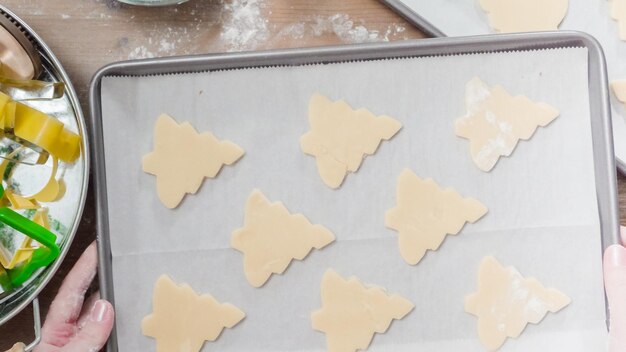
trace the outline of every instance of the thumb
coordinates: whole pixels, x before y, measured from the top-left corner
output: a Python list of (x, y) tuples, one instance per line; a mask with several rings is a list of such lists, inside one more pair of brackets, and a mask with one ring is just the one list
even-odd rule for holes
[(114, 317), (114, 313), (112, 305), (107, 300), (98, 300), (95, 303), (84, 326), (69, 343), (60, 350), (60, 352), (97, 352), (104, 346), (110, 334), (113, 327)]
[(619, 245), (613, 245), (607, 249), (604, 255), (604, 268), (605, 286), (608, 300), (610, 315), (610, 351), (615, 352), (626, 351), (626, 248)]

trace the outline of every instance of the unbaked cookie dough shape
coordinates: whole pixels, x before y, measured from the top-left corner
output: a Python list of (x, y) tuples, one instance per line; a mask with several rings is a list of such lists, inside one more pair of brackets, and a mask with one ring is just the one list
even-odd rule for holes
[(513, 267), (503, 267), (494, 257), (485, 257), (480, 265), (478, 277), (478, 291), (466, 297), (465, 302), (465, 311), (478, 317), (478, 333), (480, 341), (489, 351), (494, 351), (500, 348), (508, 337), (515, 338), (519, 337), (528, 323), (538, 324), (549, 312), (556, 313), (571, 303), (570, 298), (556, 289), (546, 288), (534, 278), (525, 278)]
[(347, 174), (358, 170), (364, 158), (375, 153), (382, 140), (390, 140), (402, 127), (400, 122), (388, 116), (376, 116), (371, 112), (363, 108), (356, 110), (342, 100), (334, 101), (316, 92), (311, 98), (309, 104), (309, 113), (310, 131), (303, 135), (300, 140), (301, 147), (304, 153), (315, 157), (319, 174), (326, 185), (332, 188), (338, 188), (343, 182)]
[(457, 136), (468, 139), (470, 143), (470, 153), (475, 164), (483, 171), (488, 172), (495, 166), (501, 156), (510, 156), (520, 140), (527, 140), (532, 137), (538, 126), (545, 127), (559, 116), (559, 111), (550, 105), (541, 102), (536, 103), (524, 96), (513, 96), (498, 85), (490, 87), (478, 78), (474, 78), (466, 84), (466, 114), (455, 121), (455, 131)]
[(523, 32), (538, 31), (557, 30), (567, 13), (569, 5), (569, 0), (478, 0), (481, 7), (488, 15), (490, 26), (496, 31), (504, 33), (511, 32)]
[(281, 201), (272, 203), (259, 191), (255, 190), (250, 195), (246, 204), (244, 226), (232, 232), (231, 246), (244, 254), (244, 272), (249, 283), (255, 287), (261, 287), (268, 281), (272, 274), (282, 274), (287, 268), (293, 259), (302, 260), (307, 257), (313, 248), (321, 249), (335, 240), (334, 234), (322, 225), (313, 225), (303, 214), (291, 214)]
[(619, 28), (619, 38), (624, 41), (626, 41), (626, 0), (611, 0), (611, 17), (618, 22)]
[(475, 199), (462, 197), (452, 188), (443, 189), (432, 179), (423, 180), (410, 170), (406, 168), (398, 178), (397, 189), (397, 206), (387, 211), (385, 215), (385, 223), (387, 227), (398, 231), (400, 254), (406, 262), (412, 265), (419, 263), (428, 250), (437, 250), (445, 238), (447, 234), (455, 235), (459, 233), (467, 222), (474, 223), (484, 216), (488, 211), (487, 207)]
[(355, 276), (345, 279), (333, 270), (329, 268), (323, 276), (321, 287), (322, 308), (311, 315), (313, 329), (324, 332), (326, 336), (328, 352), (352, 352), (366, 350), (370, 344), (375, 333), (385, 333), (394, 319), (401, 319), (414, 309), (414, 304), (405, 298), (398, 295), (388, 295), (384, 288), (376, 286), (364, 286)]
[(188, 284), (178, 285), (166, 275), (162, 275), (156, 282), (153, 297), (153, 313), (145, 317), (141, 323), (142, 333), (146, 336), (156, 338), (156, 352), (165, 352), (181, 351), (189, 352), (200, 351), (205, 341), (215, 341), (219, 336), (224, 328), (232, 328), (245, 318), (245, 313), (231, 304), (222, 304), (210, 295), (198, 295)]
[(614, 93), (617, 98), (621, 103), (626, 104), (626, 80), (618, 80), (611, 82), (611, 87)]
[(205, 177), (214, 178), (218, 173), (224, 164), (231, 165), (243, 156), (244, 152), (242, 148), (230, 141), (220, 141), (210, 132), (198, 133), (194, 127), (188, 122), (179, 124), (170, 116), (162, 113), (157, 120), (154, 130), (154, 151), (144, 156), (143, 161), (143, 171), (156, 176), (157, 189), (158, 197), (167, 208), (174, 208), (179, 205), (186, 193), (195, 194), (201, 185)]

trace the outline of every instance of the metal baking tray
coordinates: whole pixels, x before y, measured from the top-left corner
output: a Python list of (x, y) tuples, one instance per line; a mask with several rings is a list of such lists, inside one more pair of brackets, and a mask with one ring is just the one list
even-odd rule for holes
[[(408, 6), (401, 0), (379, 0), (381, 1), (413, 25), (425, 33), (428, 37), (445, 37), (448, 35), (427, 20), (428, 19), (417, 13), (412, 7)], [(617, 153), (616, 158), (616, 165), (621, 172), (626, 175), (626, 160), (621, 153)], [(607, 20), (609, 17), (608, 12), (607, 14)]]
[[(580, 32), (559, 32), (470, 37), (466, 38), (442, 38), (379, 44), (372, 44), (241, 53), (177, 57), (120, 62), (108, 65), (99, 70), (92, 79), (90, 88), (92, 155), (94, 161), (95, 191), (96, 195), (100, 285), (102, 297), (115, 303), (115, 292), (113, 287), (111, 246), (109, 231), (108, 197), (106, 179), (105, 151), (102, 120), (101, 85), (103, 78), (121, 76), (139, 76), (214, 71), (229, 69), (276, 66), (298, 66), (319, 63), (330, 63), (350, 61), (429, 56), (571, 47), (586, 47), (589, 54), (589, 92), (591, 116), (597, 198), (602, 234), (602, 244), (606, 247), (619, 241), (619, 230), (615, 165), (613, 154), (612, 131), (609, 106), (606, 68), (601, 48), (593, 38)], [(108, 351), (118, 351), (115, 331), (106, 346)], [(599, 261), (602, 253), (598, 253)]]

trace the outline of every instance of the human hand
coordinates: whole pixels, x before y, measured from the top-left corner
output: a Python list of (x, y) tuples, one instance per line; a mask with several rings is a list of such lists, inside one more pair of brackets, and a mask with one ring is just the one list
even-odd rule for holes
[[(609, 305), (610, 317), (610, 340), (609, 344), (611, 352), (621, 352), (626, 351), (626, 248), (620, 245), (614, 245), (606, 249), (604, 256), (604, 274), (606, 291)], [(626, 244), (626, 227), (622, 227), (621, 232), (622, 244)]]
[(99, 293), (95, 293), (85, 301), (85, 294), (91, 283), (97, 271), (97, 252), (95, 241), (84, 252), (64, 280), (56, 296), (51, 305), (42, 329), (42, 338), (40, 343), (33, 351), (38, 352), (97, 352), (104, 346), (112, 330), (114, 318), (113, 306), (107, 301), (99, 299)]

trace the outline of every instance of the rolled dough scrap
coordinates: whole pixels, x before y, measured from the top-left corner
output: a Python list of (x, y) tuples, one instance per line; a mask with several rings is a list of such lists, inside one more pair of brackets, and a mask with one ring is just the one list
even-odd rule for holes
[(619, 101), (626, 104), (626, 80), (619, 80), (611, 82), (611, 87), (615, 95)]
[(466, 297), (465, 302), (465, 311), (478, 317), (478, 330), (479, 338), (483, 345), (491, 351), (499, 349), (504, 343), (507, 337), (516, 338), (520, 336), (528, 323), (537, 324), (550, 312), (556, 313), (571, 303), (571, 299), (556, 289), (546, 288), (534, 278), (525, 278), (513, 267), (503, 267), (494, 257), (485, 257), (480, 266), (478, 278), (478, 291)]
[(612, 0), (611, 7), (611, 16), (614, 20), (618, 21), (619, 29), (619, 39), (626, 41), (626, 0)]
[(469, 139), (470, 143), (470, 153), (475, 164), (483, 171), (488, 172), (495, 166), (501, 156), (508, 156), (512, 153), (520, 139), (527, 140), (532, 137), (538, 126), (545, 127), (559, 116), (559, 111), (545, 103), (536, 103), (524, 96), (512, 96), (500, 86), (489, 87), (478, 78), (474, 78), (466, 84), (466, 115), (455, 121), (455, 130), (457, 136)]
[(221, 304), (210, 295), (198, 295), (188, 284), (178, 285), (167, 275), (163, 275), (156, 281), (153, 298), (153, 313), (145, 317), (141, 324), (143, 334), (156, 339), (157, 352), (171, 352), (176, 351), (187, 352), (200, 351), (205, 340), (214, 342), (219, 336), (224, 328), (231, 328), (238, 324), (245, 317), (245, 313), (231, 304)]
[(433, 179), (422, 180), (410, 170), (406, 168), (398, 178), (397, 191), (397, 206), (387, 211), (385, 217), (386, 226), (397, 231), (399, 235), (399, 247), (401, 255), (406, 262), (412, 265), (419, 263), (428, 250), (437, 250), (445, 238), (447, 234), (457, 235), (467, 222), (474, 223), (485, 215), (488, 211), (487, 207), (475, 199), (469, 198), (463, 198), (452, 188), (441, 189)]
[(313, 329), (326, 333), (327, 347), (328, 352), (353, 352), (359, 350), (367, 350), (375, 333), (385, 333), (394, 319), (402, 319), (414, 308), (414, 304), (405, 298), (398, 295), (388, 295), (384, 288), (375, 286), (366, 287), (355, 276), (345, 279), (333, 270), (329, 268), (323, 276), (321, 287), (322, 308), (311, 315)]
[(557, 30), (567, 13), (569, 4), (569, 0), (479, 0), (480, 6), (488, 15), (490, 26), (495, 30), (502, 33), (511, 32), (525, 32), (536, 31)]
[(14, 344), (12, 348), (6, 351), (7, 352), (24, 352), (26, 347), (26, 345), (20, 342), (15, 344)]
[(214, 178), (221, 169), (223, 164), (231, 165), (243, 156), (245, 150), (230, 141), (219, 141), (210, 131), (199, 134), (189, 122), (179, 124), (170, 116), (163, 114), (158, 117), (154, 132), (154, 151), (143, 157), (143, 171), (156, 176), (158, 197), (165, 206), (171, 209), (177, 207), (182, 200), (186, 193), (193, 194), (197, 192), (205, 177)]
[(402, 127), (400, 122), (388, 116), (377, 116), (365, 109), (354, 110), (343, 100), (333, 102), (329, 98), (317, 93), (311, 97), (309, 104), (309, 119), (311, 130), (302, 136), (300, 141), (303, 152), (316, 157), (318, 171), (325, 184), (332, 188), (339, 188), (348, 172), (357, 172), (365, 156), (374, 154), (378, 148), (382, 140), (390, 140)]
[(264, 285), (273, 273), (282, 274), (290, 264), (293, 259), (304, 260), (313, 248), (320, 249), (326, 246), (335, 240), (334, 234), (326, 228), (320, 225), (312, 225), (303, 214), (291, 214), (281, 201), (272, 203), (259, 191), (255, 189), (248, 198), (245, 211), (244, 227), (234, 231), (231, 240), (231, 246), (244, 254), (244, 272), (249, 283), (256, 288)]

